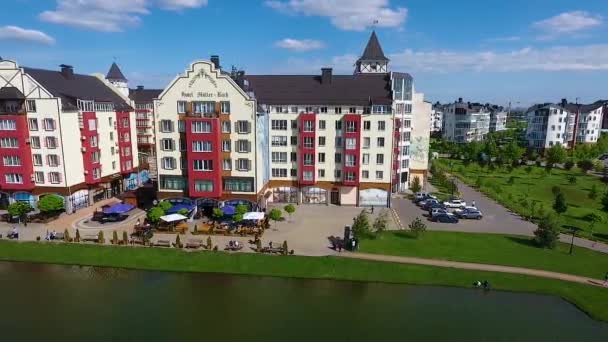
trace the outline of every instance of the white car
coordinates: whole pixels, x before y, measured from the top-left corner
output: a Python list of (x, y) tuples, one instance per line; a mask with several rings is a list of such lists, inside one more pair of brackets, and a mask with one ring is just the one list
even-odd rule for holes
[(443, 204), (448, 208), (463, 208), (467, 206), (467, 204), (464, 200), (458, 199), (451, 199), (453, 200), (445, 201)]

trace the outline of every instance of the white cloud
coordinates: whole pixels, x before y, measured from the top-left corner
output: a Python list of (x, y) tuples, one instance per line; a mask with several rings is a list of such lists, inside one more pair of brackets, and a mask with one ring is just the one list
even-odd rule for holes
[(153, 6), (158, 6), (164, 9), (173, 10), (178, 10), (186, 8), (195, 8), (205, 6), (208, 0), (121, 0), (117, 1), (111, 0), (57, 0), (57, 7), (55, 10), (45, 11), (39, 15), (40, 19), (46, 22), (82, 28), (96, 31), (109, 32), (117, 32), (124, 31), (125, 28), (134, 27), (140, 24), (142, 20), (141, 16), (149, 13), (149, 9)]
[(330, 18), (333, 25), (343, 30), (362, 31), (374, 25), (374, 22), (377, 21), (376, 27), (399, 27), (403, 25), (406, 19), (408, 11), (406, 8), (402, 7), (391, 8), (389, 0), (285, 0), (266, 0), (266, 5), (278, 11), (292, 15), (319, 16)]
[(275, 42), (275, 46), (286, 49), (298, 52), (302, 52), (320, 49), (324, 47), (324, 43), (320, 41), (316, 40), (307, 39), (301, 40), (289, 38), (286, 38), (279, 41)]
[(14, 26), (4, 26), (0, 28), (0, 40), (11, 40), (24, 41), (38, 43), (42, 44), (51, 45), (55, 43), (55, 39), (43, 32), (35, 30), (25, 29), (20, 27)]
[(550, 18), (533, 23), (533, 27), (544, 33), (538, 38), (545, 39), (550, 39), (557, 38), (558, 36), (575, 34), (602, 25), (603, 21), (602, 17), (598, 15), (594, 15), (585, 11), (574, 11), (570, 12), (565, 12)]

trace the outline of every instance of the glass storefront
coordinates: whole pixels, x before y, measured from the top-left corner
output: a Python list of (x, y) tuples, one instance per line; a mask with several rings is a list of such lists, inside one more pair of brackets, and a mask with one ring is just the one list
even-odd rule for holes
[(327, 191), (323, 189), (315, 187), (307, 187), (302, 189), (302, 203), (307, 204), (327, 204)]
[(272, 193), (274, 203), (297, 203), (298, 193), (298, 189), (294, 187), (278, 187), (273, 189), (273, 195)]
[(364, 190), (360, 190), (359, 195), (359, 206), (365, 206), (372, 207), (370, 206), (382, 207), (386, 207), (388, 204), (388, 192), (384, 190), (380, 189), (366, 189)]

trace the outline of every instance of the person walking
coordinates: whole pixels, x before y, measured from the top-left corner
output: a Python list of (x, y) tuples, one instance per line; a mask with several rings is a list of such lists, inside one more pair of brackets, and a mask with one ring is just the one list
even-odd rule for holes
[(476, 208), (476, 203), (473, 199), (472, 204), (472, 206)]

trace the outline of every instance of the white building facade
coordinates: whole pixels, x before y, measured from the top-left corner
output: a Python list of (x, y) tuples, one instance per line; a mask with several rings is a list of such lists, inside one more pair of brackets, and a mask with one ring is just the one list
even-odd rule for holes
[(447, 140), (459, 143), (466, 143), (474, 141), (482, 141), (490, 131), (491, 111), (487, 106), (476, 103), (465, 103), (460, 98), (457, 102), (446, 105), (443, 117), (443, 128), (442, 137)]

